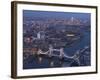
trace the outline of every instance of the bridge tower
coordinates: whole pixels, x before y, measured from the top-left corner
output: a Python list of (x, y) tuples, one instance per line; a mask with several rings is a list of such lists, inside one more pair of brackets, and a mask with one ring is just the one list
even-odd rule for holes
[(49, 54), (48, 54), (50, 58), (52, 56), (53, 50), (53, 46), (51, 45), (49, 45)]
[(59, 57), (62, 59), (64, 56), (64, 49), (62, 48), (60, 48), (60, 53)]
[(40, 49), (38, 49), (37, 53), (39, 56), (42, 52), (42, 50)]

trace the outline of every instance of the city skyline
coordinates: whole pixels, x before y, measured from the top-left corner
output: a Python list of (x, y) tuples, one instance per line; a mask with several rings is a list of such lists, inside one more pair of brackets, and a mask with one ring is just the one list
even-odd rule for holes
[(47, 11), (41, 11), (27, 10), (23, 10), (23, 16), (26, 17), (34, 17), (47, 18), (56, 18), (60, 19), (58, 18), (63, 19), (69, 19), (73, 17), (77, 19), (80, 19), (85, 20), (83, 19), (87, 20), (91, 20), (90, 17), (91, 19), (91, 14), (89, 13), (83, 13), (69, 12), (61, 12)]

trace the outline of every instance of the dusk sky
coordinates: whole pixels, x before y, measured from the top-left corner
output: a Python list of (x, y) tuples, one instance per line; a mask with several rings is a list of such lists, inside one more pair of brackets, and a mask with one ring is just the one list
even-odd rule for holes
[(46, 11), (39, 11), (27, 10), (23, 10), (23, 16), (26, 17), (39, 17), (43, 18), (41, 17), (46, 18), (71, 18), (72, 17), (81, 19), (90, 20), (91, 14), (89, 13), (82, 13), (68, 12), (60, 12)]

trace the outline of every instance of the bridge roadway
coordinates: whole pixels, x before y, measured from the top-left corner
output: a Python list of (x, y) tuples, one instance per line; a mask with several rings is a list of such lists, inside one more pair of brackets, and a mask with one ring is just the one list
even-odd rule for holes
[[(60, 59), (65, 58), (72, 59), (78, 62), (79, 65), (80, 63), (79, 58), (82, 53), (90, 47), (87, 46), (83, 48), (85, 49), (79, 50), (72, 56), (67, 56), (69, 55), (65, 54), (63, 48), (57, 49), (53, 49), (53, 47), (51, 46), (48, 51), (44, 52), (40, 49), (38, 50), (37, 54), (39, 55), (44, 54), (42, 55), (46, 55), (50, 57), (51, 57), (55, 56), (53, 57), (59, 57)], [(59, 55), (53, 53), (53, 51), (59, 52)]]

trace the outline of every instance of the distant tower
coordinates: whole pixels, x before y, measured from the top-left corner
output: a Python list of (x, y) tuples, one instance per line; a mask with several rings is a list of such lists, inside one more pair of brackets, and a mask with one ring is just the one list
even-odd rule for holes
[(71, 22), (75, 21), (74, 20), (74, 17), (71, 17)]
[(41, 37), (41, 35), (39, 31), (37, 34), (37, 38), (40, 39)]

